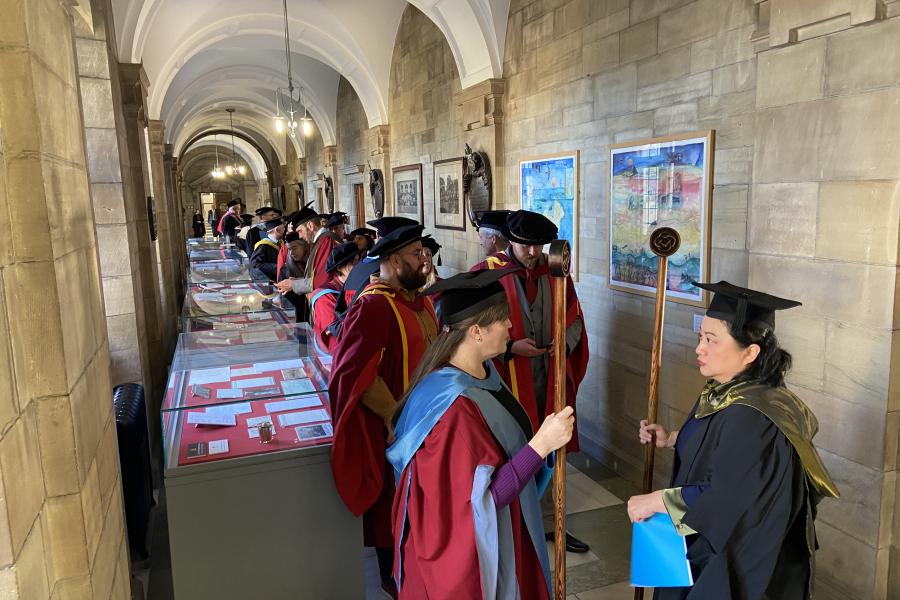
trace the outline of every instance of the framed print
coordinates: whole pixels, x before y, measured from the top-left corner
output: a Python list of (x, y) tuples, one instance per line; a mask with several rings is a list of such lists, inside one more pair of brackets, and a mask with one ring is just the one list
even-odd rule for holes
[(415, 164), (392, 169), (394, 189), (394, 214), (416, 220), (423, 224), (424, 221), (424, 208), (422, 200), (422, 164)]
[(680, 250), (668, 259), (667, 299), (700, 307), (707, 307), (709, 294), (693, 285), (692, 281), (708, 281), (710, 266), (710, 236), (714, 138), (713, 130), (610, 145), (609, 166), (609, 287), (651, 296), (656, 294), (658, 260), (649, 247), (649, 238), (654, 229), (661, 226), (673, 227), (681, 236)]
[(434, 191), (433, 196), (435, 228), (465, 231), (465, 199), (463, 191), (464, 159), (461, 157), (434, 162)]
[(519, 163), (519, 193), (522, 209), (540, 213), (550, 219), (559, 229), (558, 237), (569, 241), (572, 253), (571, 274), (573, 280), (578, 281), (578, 250), (579, 192), (579, 167), (580, 155), (579, 151), (523, 159)]

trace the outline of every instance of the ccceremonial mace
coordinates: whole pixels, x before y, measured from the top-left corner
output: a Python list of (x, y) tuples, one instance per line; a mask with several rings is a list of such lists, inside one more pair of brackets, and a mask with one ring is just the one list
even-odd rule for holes
[[(653, 231), (650, 238), (650, 249), (658, 258), (654, 331), (652, 343), (647, 416), (648, 423), (657, 423), (659, 376), (660, 372), (666, 296), (668, 258), (677, 252), (680, 246), (680, 236), (676, 230), (668, 227), (660, 227)], [(642, 489), (643, 494), (651, 493), (652, 489), (656, 444), (654, 439), (644, 447), (644, 465)], [(643, 600), (644, 588), (635, 587), (634, 600)]]
[[(567, 277), (570, 271), (571, 253), (569, 243), (565, 240), (556, 240), (551, 243), (549, 251), (549, 266), (552, 284), (553, 302), (553, 355), (554, 385), (553, 390), (554, 412), (559, 413), (566, 405), (566, 350), (565, 340), (566, 322), (566, 297)], [(555, 513), (554, 517), (555, 531), (554, 543), (555, 549), (554, 600), (566, 600), (566, 585), (565, 498), (566, 494), (565, 481), (566, 449), (564, 445), (556, 453), (553, 477)]]

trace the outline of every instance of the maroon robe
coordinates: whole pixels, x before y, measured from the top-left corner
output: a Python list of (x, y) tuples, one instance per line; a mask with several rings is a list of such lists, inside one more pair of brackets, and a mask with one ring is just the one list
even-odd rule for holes
[(426, 311), (438, 326), (431, 301), (418, 294), (411, 302), (385, 283), (378, 282), (368, 285), (348, 312), (333, 348), (333, 363), (329, 385), (335, 425), (332, 453), (332, 468), (337, 490), (353, 515), (364, 515), (364, 545), (382, 548), (392, 548), (390, 514), (394, 493), (393, 473), (385, 457), (387, 433), (383, 420), (359, 401), (377, 377), (381, 377), (396, 401), (401, 399), (427, 347), (427, 342), (415, 312)]
[[(508, 460), (501, 446), (497, 443), (477, 406), (464, 396), (460, 396), (439, 420), (399, 478), (403, 483), (411, 475), (406, 505), (407, 527), (400, 554), (394, 560), (402, 560), (402, 575), (399, 593), (400, 600), (414, 600), (459, 598), (468, 600), (482, 598), (480, 570), (474, 532), (471, 496), (476, 468), (480, 465), (502, 466)], [(549, 598), (541, 567), (522, 515), (518, 497), (509, 504), (515, 554), (516, 574), (522, 600), (545, 600)], [(393, 508), (394, 537), (399, 538), (403, 511), (403, 494), (397, 493)]]

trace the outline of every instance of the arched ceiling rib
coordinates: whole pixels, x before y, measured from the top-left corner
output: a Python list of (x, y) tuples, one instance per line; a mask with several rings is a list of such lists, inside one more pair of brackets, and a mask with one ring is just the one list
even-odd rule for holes
[[(219, 162), (222, 167), (232, 163), (232, 149), (230, 137), (222, 136), (200, 138), (185, 149), (183, 156), (187, 163), (184, 168), (188, 168), (192, 151), (201, 149), (210, 150), (215, 154), (215, 150), (218, 149)], [(242, 162), (248, 166), (254, 179), (258, 181), (267, 178), (267, 167), (264, 159), (255, 147), (240, 137), (234, 137), (234, 151)]]
[[(150, 81), (148, 104), (150, 117), (165, 120), (170, 139), (186, 140), (209, 123), (197, 118), (225, 99), (254, 107), (258, 116), (268, 115), (267, 123), (253, 122), (252, 127), (263, 126), (257, 133), (267, 139), (273, 135), (274, 88), (286, 86), (282, 0), (112, 0), (120, 61), (143, 63)], [(350, 82), (362, 103), (370, 127), (387, 123), (387, 105), (394, 42), (407, 1), (400, 0), (289, 0), (293, 76), (304, 89), (304, 100), (327, 146), (334, 143), (337, 86), (341, 76)], [(502, 74), (503, 53), (510, 0), (411, 0), (444, 34), (455, 59), (463, 88)]]

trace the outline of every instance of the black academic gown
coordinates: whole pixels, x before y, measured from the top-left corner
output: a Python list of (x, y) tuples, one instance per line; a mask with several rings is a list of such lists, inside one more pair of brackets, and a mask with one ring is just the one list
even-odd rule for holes
[(272, 281), (276, 281), (277, 262), (279, 250), (274, 244), (268, 244), (261, 241), (257, 243), (250, 257), (250, 267), (261, 272)]
[[(310, 311), (306, 295), (299, 295), (292, 291), (282, 294), (295, 309), (295, 319), (297, 323), (306, 322), (311, 322)], [(281, 280), (289, 279), (291, 275), (287, 265), (283, 265), (281, 271)]]
[(258, 224), (248, 229), (246, 237), (246, 247), (249, 249), (248, 254), (255, 248), (257, 243), (265, 236), (265, 232)]
[[(687, 536), (687, 553), (695, 580), (694, 587), (656, 589), (654, 600), (802, 600), (810, 597), (811, 554), (807, 547), (807, 518), (814, 519), (818, 498), (809, 486), (804, 469), (791, 443), (770, 419), (753, 407), (734, 404), (700, 420), (700, 425), (682, 445), (674, 460), (672, 487), (695, 485), (707, 486), (690, 505), (682, 521), (698, 533)], [(694, 418), (696, 405), (689, 418)]]

